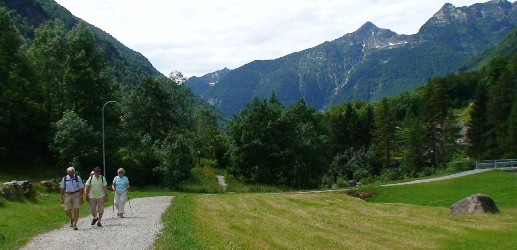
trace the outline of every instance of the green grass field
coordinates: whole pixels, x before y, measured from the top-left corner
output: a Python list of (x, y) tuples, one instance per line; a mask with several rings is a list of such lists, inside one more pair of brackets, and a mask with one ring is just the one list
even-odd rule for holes
[[(516, 197), (517, 175), (498, 171), (490, 172), (437, 182), (403, 186), (385, 187), (362, 187), (376, 194), (367, 202), (347, 195), (343, 192), (311, 193), (251, 193), (247, 192), (221, 193), (213, 186), (208, 188), (212, 194), (181, 193), (150, 189), (133, 191), (131, 198), (162, 195), (174, 195), (175, 199), (163, 218), (165, 226), (155, 244), (156, 249), (355, 249), (511, 249), (517, 246), (517, 201)], [(32, 236), (61, 227), (67, 221), (56, 194), (44, 194), (35, 201), (17, 202), (5, 202), (0, 208), (0, 249), (14, 249), (24, 245)], [(450, 216), (450, 206), (460, 199), (476, 193), (483, 193), (492, 197), (502, 212), (496, 215), (491, 214)], [(192, 183), (189, 187), (195, 190), (205, 190)], [(82, 215), (87, 216), (86, 204), (82, 209)], [(241, 182), (239, 190), (247, 190)]]
[[(217, 195), (178, 194), (175, 201), (165, 215), (165, 228), (156, 243), (156, 249), (354, 249), (487, 249), (513, 249), (517, 244), (517, 203), (514, 198), (516, 191), (517, 175), (498, 171), (490, 172), (438, 182), (394, 187), (365, 187), (377, 194), (368, 202), (348, 196), (341, 192), (315, 193), (286, 193), (282, 194), (250, 193), (221, 194)], [(492, 197), (501, 210), (501, 214), (494, 214), (451, 216), (449, 207), (456, 201), (476, 193), (483, 193)]]

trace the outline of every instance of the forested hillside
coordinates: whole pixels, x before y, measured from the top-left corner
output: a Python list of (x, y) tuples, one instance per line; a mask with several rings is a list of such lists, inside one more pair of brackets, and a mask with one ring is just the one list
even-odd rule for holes
[[(189, 89), (177, 84), (184, 80), (149, 74), (127, 74), (126, 70), (132, 71), (133, 67), (117, 68), (113, 63), (128, 63), (141, 69), (147, 68), (136, 60), (123, 61), (129, 57), (116, 49), (106, 49), (110, 42), (99, 40), (99, 35), (91, 31), (91, 26), (83, 22), (69, 22), (37, 16), (43, 12), (37, 10), (56, 6), (47, 1), (21, 1), (10, 4), (20, 5), (28, 17), (21, 16), (0, 5), (0, 98), (0, 171), (9, 171), (14, 164), (16, 171), (32, 171), (43, 165), (54, 165), (58, 173), (62, 173), (66, 166), (74, 166), (82, 173), (88, 173), (94, 166), (102, 166), (106, 156), (106, 171), (113, 173), (116, 168), (123, 167), (132, 172), (136, 184), (148, 182), (170, 183), (175, 185), (189, 176), (195, 157), (212, 154), (214, 146), (209, 141), (219, 134), (216, 114), (191, 93)], [(31, 31), (30, 16), (38, 27)], [(124, 83), (124, 77), (135, 77)], [(23, 37), (17, 27), (26, 32)]]
[[(84, 23), (87, 29), (93, 32), (96, 45), (104, 50), (104, 55), (108, 64), (113, 70), (109, 72), (117, 81), (125, 86), (131, 85), (135, 85), (141, 80), (147, 77), (155, 77), (161, 75), (151, 64), (148, 59), (139, 53), (128, 48), (107, 33), (88, 23)], [(29, 45), (34, 38), (35, 34), (35, 30), (45, 23), (51, 20), (60, 20), (65, 30), (70, 30), (82, 21), (67, 10), (52, 0), (0, 0), (0, 5), (8, 10), (8, 14), (19, 31)]]

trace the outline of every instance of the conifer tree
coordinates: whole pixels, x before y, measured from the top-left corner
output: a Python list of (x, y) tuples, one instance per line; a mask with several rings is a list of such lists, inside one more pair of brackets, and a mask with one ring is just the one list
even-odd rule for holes
[(375, 116), (375, 123), (374, 142), (376, 151), (380, 156), (382, 160), (384, 168), (388, 168), (390, 165), (393, 142), (394, 141), (396, 125), (393, 112), (390, 106), (390, 104), (387, 98), (384, 98), (378, 105), (376, 109)]

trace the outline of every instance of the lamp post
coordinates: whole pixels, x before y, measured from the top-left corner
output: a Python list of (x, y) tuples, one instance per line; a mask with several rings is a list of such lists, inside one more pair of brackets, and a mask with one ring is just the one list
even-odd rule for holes
[(117, 101), (108, 101), (103, 105), (102, 110), (102, 139), (103, 157), (103, 174), (106, 175), (106, 171), (105, 156), (105, 138), (104, 121), (104, 109), (107, 104), (111, 103), (115, 103)]

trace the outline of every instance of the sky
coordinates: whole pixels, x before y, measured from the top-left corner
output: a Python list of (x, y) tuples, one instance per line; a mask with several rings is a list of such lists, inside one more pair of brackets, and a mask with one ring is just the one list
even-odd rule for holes
[(158, 71), (167, 76), (174, 71), (181, 71), (185, 77), (200, 76), (225, 68), (234, 69), (256, 60), (271, 60), (318, 45), (326, 41), (331, 41), (354, 31), (369, 20), (379, 28), (389, 29), (399, 34), (413, 35), (446, 3), (452, 3), (456, 8), (489, 1), (469, 0), (361, 0), (179, 0), (55, 0), (62, 6), (69, 10), (72, 14), (105, 31), (130, 48), (144, 55)]

